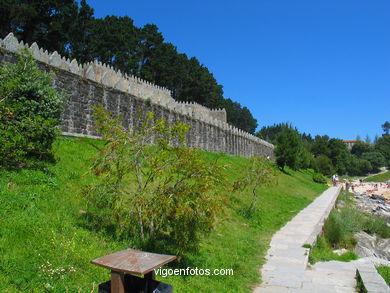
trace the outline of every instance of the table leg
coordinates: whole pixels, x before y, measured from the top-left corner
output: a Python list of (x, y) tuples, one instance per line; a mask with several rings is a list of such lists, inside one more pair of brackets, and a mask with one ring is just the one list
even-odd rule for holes
[(125, 293), (125, 286), (124, 273), (113, 271), (111, 271), (111, 293)]
[(153, 269), (152, 271), (144, 275), (144, 279), (151, 280), (155, 280), (155, 273)]

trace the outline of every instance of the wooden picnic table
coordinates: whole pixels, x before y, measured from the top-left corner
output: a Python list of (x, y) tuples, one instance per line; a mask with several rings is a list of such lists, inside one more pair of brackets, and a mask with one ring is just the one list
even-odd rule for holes
[(128, 292), (126, 289), (125, 274), (131, 274), (144, 275), (144, 279), (149, 280), (155, 280), (154, 269), (162, 266), (176, 259), (176, 256), (159, 254), (130, 249), (127, 249), (122, 251), (117, 252), (92, 260), (92, 263), (111, 270), (111, 293), (124, 293)]

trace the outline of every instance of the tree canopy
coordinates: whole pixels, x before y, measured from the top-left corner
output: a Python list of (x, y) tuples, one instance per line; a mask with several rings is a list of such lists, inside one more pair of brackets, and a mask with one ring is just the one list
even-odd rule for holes
[(311, 135), (300, 133), (296, 127), (289, 123), (281, 123), (270, 126), (263, 127), (256, 135), (261, 138), (270, 141), (276, 145), (275, 153), (277, 163), (281, 169), (286, 165), (292, 168), (311, 168), (325, 175), (330, 175), (335, 172), (341, 175), (347, 174), (352, 175), (365, 175), (369, 172), (378, 172), (380, 167), (390, 166), (390, 135), (386, 134), (386, 122), (381, 126), (385, 132), (380, 138), (376, 137), (373, 143), (360, 141), (356, 142), (350, 151), (342, 140), (335, 138), (331, 138), (327, 135), (316, 135), (313, 140)]
[(302, 143), (299, 136), (298, 132), (290, 128), (283, 128), (277, 137), (277, 142), (275, 150), (276, 160), (278, 166), (283, 170), (286, 165), (295, 170), (299, 168), (299, 156), (301, 152), (302, 147)]
[(170, 89), (173, 94), (173, 98), (179, 101), (193, 101), (210, 108), (226, 108), (229, 123), (247, 132), (254, 133), (257, 123), (249, 109), (230, 99), (225, 99), (223, 95), (223, 86), (219, 84), (208, 68), (195, 57), (189, 57), (183, 53), (179, 53), (175, 45), (164, 41), (164, 37), (155, 24), (147, 24), (142, 27), (135, 26), (133, 21), (130, 17), (108, 16), (104, 18), (95, 18), (93, 10), (85, 0), (78, 1), (74, 0), (0, 0), (0, 37), (5, 37), (9, 32), (13, 32), (18, 38), (28, 43), (37, 42), (39, 46), (50, 51), (56, 51), (67, 57), (76, 59), (81, 62), (100, 61), (109, 64), (127, 74), (132, 74), (163, 87)]

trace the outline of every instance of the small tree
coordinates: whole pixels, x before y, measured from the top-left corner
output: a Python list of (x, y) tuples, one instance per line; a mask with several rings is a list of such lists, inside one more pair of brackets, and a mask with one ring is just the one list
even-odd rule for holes
[(273, 182), (277, 174), (270, 164), (264, 157), (260, 156), (254, 156), (250, 158), (248, 166), (243, 176), (234, 182), (233, 190), (238, 190), (243, 191), (247, 189), (250, 189), (252, 193), (252, 198), (251, 203), (248, 209), (248, 214), (252, 215), (253, 212), (259, 197), (259, 187), (269, 184)]
[(351, 153), (359, 157), (360, 157), (364, 154), (362, 153), (370, 152), (373, 150), (373, 146), (368, 143), (360, 141), (357, 141), (353, 146), (351, 150)]
[(383, 155), (378, 151), (371, 151), (373, 152), (368, 152), (363, 154), (362, 157), (365, 160), (369, 161), (372, 167), (372, 171), (374, 172), (378, 172), (380, 167), (384, 167), (386, 165), (386, 161)]
[(319, 155), (319, 156), (315, 158), (315, 170), (325, 175), (330, 175), (335, 172), (333, 167), (332, 162), (326, 155)]
[(289, 128), (284, 128), (277, 137), (277, 142), (275, 152), (277, 165), (283, 170), (286, 165), (295, 170), (299, 168), (299, 156), (301, 152), (302, 147), (302, 143), (298, 133), (294, 130)]
[(348, 174), (352, 176), (358, 175), (361, 176), (365, 175), (371, 171), (372, 169), (371, 163), (368, 161), (364, 159), (361, 159), (354, 155), (351, 155), (350, 157), (348, 169)]
[(214, 162), (204, 162), (199, 151), (183, 147), (188, 125), (178, 122), (173, 125), (168, 124), (162, 119), (154, 121), (152, 112), (138, 119), (145, 121), (139, 126), (131, 131), (127, 131), (120, 122), (120, 117), (113, 119), (107, 111), (99, 106), (94, 115), (97, 129), (107, 142), (100, 152), (91, 169), (93, 173), (102, 177), (97, 184), (90, 185), (85, 188), (85, 193), (88, 199), (90, 213), (95, 219), (98, 227), (114, 225), (118, 236), (138, 239), (141, 247), (154, 250), (159, 243), (167, 250), (180, 256), (186, 251), (196, 248), (202, 235), (211, 230), (218, 213), (221, 209), (222, 195), (216, 193), (216, 186), (221, 183), (221, 168)]
[(383, 136), (379, 138), (375, 146), (375, 150), (379, 151), (384, 157), (385, 158), (387, 167), (390, 167), (390, 135), (386, 134), (383, 135)]
[(314, 163), (314, 157), (306, 147), (302, 147), (298, 159), (298, 165), (300, 169), (307, 169), (313, 167)]
[(15, 168), (25, 166), (30, 159), (43, 159), (51, 154), (51, 146), (58, 132), (57, 124), (58, 126), (61, 110), (61, 106), (65, 100), (65, 94), (57, 92), (51, 85), (50, 75), (39, 70), (37, 65), (33, 58), (26, 49), (18, 55), (18, 62), (15, 64), (6, 64), (0, 68), (0, 165)]
[(390, 122), (386, 121), (382, 126), (382, 128), (384, 132), (385, 135), (389, 135), (390, 127)]

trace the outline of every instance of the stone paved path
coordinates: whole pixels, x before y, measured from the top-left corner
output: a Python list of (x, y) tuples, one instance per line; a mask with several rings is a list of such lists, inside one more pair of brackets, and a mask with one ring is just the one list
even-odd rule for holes
[(274, 293), (283, 292), (324, 292), (328, 293), (335, 292), (355, 292), (356, 280), (355, 281), (356, 269), (360, 267), (360, 270), (366, 272), (366, 276), (370, 276), (376, 274), (374, 265), (368, 259), (363, 259), (347, 263), (343, 262), (333, 261), (321, 263), (317, 263), (313, 266), (308, 265), (308, 259), (309, 249), (303, 248), (304, 244), (314, 245), (317, 235), (321, 232), (324, 222), (328, 216), (334, 205), (340, 190), (339, 188), (332, 187), (327, 190), (276, 233), (273, 237), (266, 257), (267, 261), (261, 270), (263, 283), (253, 291), (256, 293), (263, 292), (270, 292)]

